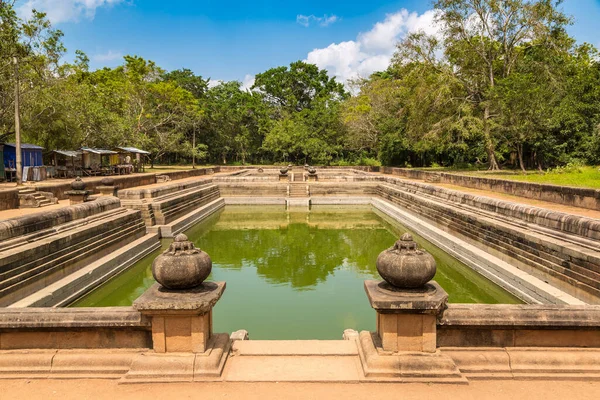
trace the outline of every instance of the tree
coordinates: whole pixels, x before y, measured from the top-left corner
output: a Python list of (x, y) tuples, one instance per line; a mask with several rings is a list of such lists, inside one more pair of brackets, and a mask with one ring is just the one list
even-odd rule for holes
[(563, 29), (571, 21), (556, 8), (555, 2), (548, 0), (437, 0), (434, 7), (439, 10), (437, 18), (442, 27), (445, 54), (453, 68), (453, 73), (464, 85), (470, 100), (479, 109), (483, 127), (483, 133), (490, 169), (499, 169), (495, 151), (501, 128), (497, 121), (499, 106), (494, 100), (493, 93), (500, 79), (507, 79), (517, 70), (522, 49), (544, 41), (551, 40), (553, 32)]

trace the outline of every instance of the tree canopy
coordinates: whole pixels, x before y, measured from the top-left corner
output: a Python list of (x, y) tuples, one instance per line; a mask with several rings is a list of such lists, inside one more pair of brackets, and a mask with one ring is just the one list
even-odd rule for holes
[(405, 166), (463, 166), (531, 168), (546, 168), (573, 162), (600, 163), (600, 66), (597, 50), (590, 44), (578, 44), (565, 30), (572, 21), (560, 11), (560, 2), (549, 0), (435, 0), (437, 33), (431, 36), (415, 31), (400, 42), (388, 68), (352, 83), (354, 92), (315, 65), (300, 60), (257, 74), (252, 88), (245, 89), (240, 82), (214, 82), (186, 68), (166, 71), (151, 61), (135, 55), (124, 56), (121, 66), (90, 70), (88, 57), (79, 50), (72, 62), (64, 62), (63, 33), (53, 28), (43, 13), (34, 11), (28, 20), (19, 20), (12, 2), (0, 0), (0, 141), (12, 141), (15, 132), (14, 103), (17, 65), (22, 106), (20, 116), (23, 140), (52, 149), (75, 149), (82, 146), (109, 147), (123, 145), (140, 147), (150, 151), (154, 162), (189, 162), (193, 156), (207, 163), (254, 163), (377, 164)]

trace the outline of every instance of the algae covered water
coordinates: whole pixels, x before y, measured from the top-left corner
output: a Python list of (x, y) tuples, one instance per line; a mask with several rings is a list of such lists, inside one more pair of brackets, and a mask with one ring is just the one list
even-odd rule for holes
[[(340, 207), (320, 206), (310, 210), (288, 211), (278, 206), (228, 206), (186, 232), (195, 245), (208, 253), (213, 261), (213, 269), (209, 280), (227, 281), (226, 291), (213, 311), (214, 332), (230, 332), (240, 329), (247, 329), (251, 339), (340, 339), (344, 329), (375, 330), (375, 311), (371, 309), (363, 288), (363, 281), (367, 279), (379, 279), (375, 265), (378, 254), (392, 245), (407, 229), (367, 206)], [(413, 234), (415, 240), (435, 257), (438, 267), (435, 279), (449, 294), (449, 301), (455, 303), (520, 303), (518, 299), (423, 239)], [(155, 251), (128, 270), (77, 302), (74, 306), (86, 307), (109, 306), (128, 306), (154, 282), (151, 272), (151, 262), (160, 252)], [(164, 240), (163, 247), (167, 247), (171, 240)]]

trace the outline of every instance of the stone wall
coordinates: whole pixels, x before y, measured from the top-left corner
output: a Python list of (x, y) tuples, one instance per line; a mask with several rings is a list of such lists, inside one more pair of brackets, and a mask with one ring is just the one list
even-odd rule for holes
[[(141, 186), (151, 185), (157, 183), (156, 176), (161, 175), (169, 176), (171, 180), (176, 180), (199, 176), (214, 174), (215, 169), (211, 167), (206, 168), (200, 168), (182, 171), (172, 171), (155, 173), (151, 172), (140, 174), (129, 175), (111, 176), (115, 181), (115, 185), (121, 190)], [(71, 190), (70, 186), (71, 180), (66, 179), (62, 182), (38, 182), (32, 186), (36, 191), (50, 192), (61, 201), (68, 198), (65, 192)], [(86, 190), (90, 190), (93, 193), (99, 193), (96, 187), (102, 186), (101, 182), (104, 177), (86, 178)]]
[(595, 189), (572, 187), (514, 181), (505, 179), (490, 178), (449, 173), (387, 167), (382, 167), (381, 172), (388, 174), (404, 176), (413, 179), (417, 179), (426, 180), (428, 176), (435, 175), (439, 176), (440, 182), (450, 184), (477, 189), (503, 193), (550, 202), (589, 209), (600, 210), (600, 190)]
[[(6, 306), (47, 287), (99, 259), (127, 246), (146, 235), (146, 228), (139, 211), (129, 210), (120, 207), (119, 200), (113, 197), (102, 197), (95, 201), (0, 222), (0, 236), (9, 240), (4, 240), (0, 246), (1, 255), (0, 262), (0, 306)], [(134, 253), (128, 258), (132, 263), (136, 260)]]
[(226, 182), (217, 182), (221, 196), (224, 197), (236, 196), (247, 197), (286, 197), (287, 193), (288, 183), (243, 183), (245, 184)]
[[(450, 304), (437, 324), (437, 348), (480, 348), (499, 349), (519, 347), (538, 348), (600, 348), (600, 306), (494, 305), (460, 304)], [(149, 322), (137, 311), (130, 307), (108, 307), (104, 308), (80, 308), (50, 309), (46, 308), (0, 309), (0, 350), (55, 349), (137, 349), (152, 348), (152, 337)]]
[(5, 190), (0, 190), (0, 211), (5, 210), (18, 208), (19, 204), (18, 189), (7, 189)]
[(151, 324), (143, 318), (139, 312), (130, 307), (103, 307), (101, 308), (7, 308), (0, 309), (0, 350), (45, 349), (142, 349), (152, 348)]
[(438, 347), (494, 347), (498, 348), (511, 347), (594, 348), (600, 347), (600, 306), (560, 306), (538, 305), (496, 305), (474, 304), (450, 304), (438, 324), (437, 339)]
[(391, 178), (385, 180), (407, 192), (435, 197), (454, 203), (497, 214), (524, 222), (534, 224), (564, 233), (577, 235), (588, 239), (600, 240), (600, 221), (598, 220), (554, 211), (481, 196), (474, 195), (418, 182), (413, 182)]
[(132, 189), (119, 192), (119, 196), (122, 200), (122, 205), (129, 209), (140, 210), (147, 226), (160, 225), (165, 225), (170, 223), (187, 213), (192, 212), (202, 206), (214, 201), (220, 197), (219, 188), (213, 184), (211, 179), (200, 179), (178, 183), (167, 183), (158, 187), (143, 189)]
[(380, 197), (396, 205), (446, 231), (517, 267), (538, 278), (548, 282), (566, 292), (587, 302), (597, 304), (600, 300), (600, 248), (598, 240), (589, 239), (531, 224), (524, 224), (521, 220), (482, 210), (477, 207), (471, 207), (419, 191), (407, 190), (400, 181), (398, 185), (380, 184)]
[(36, 233), (41, 234), (45, 230), (74, 221), (92, 217), (101, 213), (119, 208), (121, 206), (119, 199), (112, 197), (101, 197), (94, 201), (63, 208), (48, 211), (44, 211), (20, 217), (0, 221), (0, 242), (2, 242), (0, 249), (4, 248), (7, 244), (5, 241), (25, 235)]

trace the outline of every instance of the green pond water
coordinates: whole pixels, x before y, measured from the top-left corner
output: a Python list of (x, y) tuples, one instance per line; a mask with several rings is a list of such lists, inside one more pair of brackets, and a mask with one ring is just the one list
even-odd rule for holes
[[(227, 281), (227, 289), (213, 311), (214, 332), (230, 332), (245, 328), (252, 339), (340, 339), (344, 329), (375, 330), (375, 311), (371, 309), (363, 288), (363, 281), (367, 279), (379, 279), (375, 265), (378, 254), (390, 246), (408, 229), (369, 207), (314, 207), (309, 211), (288, 211), (278, 206), (228, 206), (186, 232), (195, 245), (208, 253), (213, 261), (213, 269), (209, 280)], [(449, 294), (449, 301), (455, 303), (520, 303), (518, 299), (464, 265), (417, 235), (413, 234), (414, 239), (435, 257), (438, 267), (435, 279)], [(159, 250), (141, 260), (132, 267), (74, 304), (79, 307), (128, 306), (154, 283), (151, 271), (152, 260), (159, 254)], [(172, 241), (164, 240), (163, 249)]]

